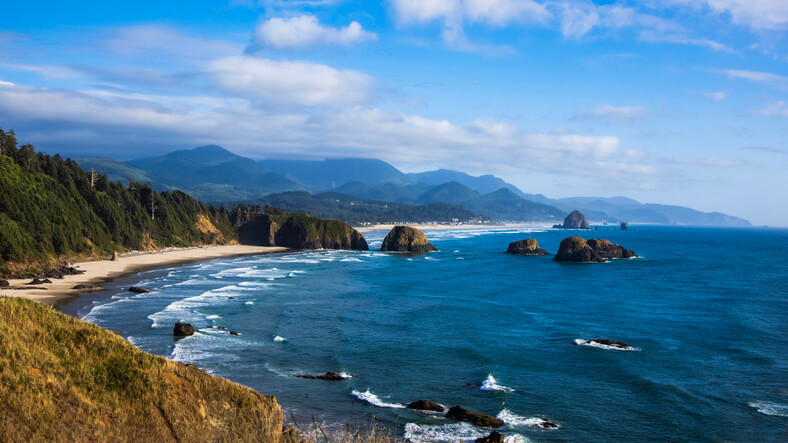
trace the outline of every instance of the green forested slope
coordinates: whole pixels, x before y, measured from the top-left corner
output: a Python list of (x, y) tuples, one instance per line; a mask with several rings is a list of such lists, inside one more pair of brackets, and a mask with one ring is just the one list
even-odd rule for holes
[[(31, 145), (18, 146), (13, 132), (0, 131), (0, 275), (28, 275), (40, 272), (60, 260), (91, 256), (107, 255), (114, 251), (235, 242), (237, 237), (229, 221), (227, 213), (204, 205), (181, 191), (157, 193), (147, 184), (131, 182), (128, 187), (120, 183), (108, 181), (105, 175), (95, 174), (91, 185), (91, 175), (80, 168), (76, 162), (36, 152)], [(152, 214), (151, 201), (156, 210)]]

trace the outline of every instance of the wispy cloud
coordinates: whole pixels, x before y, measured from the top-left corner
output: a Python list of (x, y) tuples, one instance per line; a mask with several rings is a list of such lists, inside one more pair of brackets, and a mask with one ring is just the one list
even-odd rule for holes
[(578, 119), (601, 120), (616, 123), (630, 123), (636, 121), (642, 120), (650, 116), (648, 108), (641, 106), (615, 106), (607, 104), (601, 104), (591, 109), (583, 110), (575, 114), (574, 118)]
[(721, 101), (725, 100), (729, 95), (729, 93), (724, 91), (716, 91), (712, 92), (701, 92), (700, 94), (714, 101), (720, 102)]
[(747, 26), (754, 30), (783, 30), (788, 29), (788, 9), (784, 1), (780, 0), (668, 0), (667, 3), (679, 4), (688, 6), (696, 9), (705, 8), (713, 13), (729, 15), (734, 23)]
[(272, 18), (258, 25), (254, 34), (253, 47), (267, 47), (277, 49), (301, 49), (314, 46), (339, 44), (347, 46), (367, 41), (377, 40), (377, 34), (365, 31), (359, 23), (354, 21), (344, 27), (338, 28), (329, 27), (321, 25), (317, 17), (310, 15), (301, 15), (296, 17), (282, 18)]
[(764, 107), (756, 111), (756, 113), (762, 115), (770, 117), (788, 117), (788, 104), (784, 101), (780, 100)]
[(788, 84), (788, 77), (781, 75), (767, 72), (746, 70), (726, 69), (715, 70), (733, 79), (744, 79), (759, 82), (778, 84)]

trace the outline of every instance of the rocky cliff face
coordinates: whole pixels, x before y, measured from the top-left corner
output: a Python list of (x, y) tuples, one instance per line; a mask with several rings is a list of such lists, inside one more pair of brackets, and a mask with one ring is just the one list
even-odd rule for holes
[(381, 251), (404, 252), (436, 252), (437, 248), (430, 244), (424, 232), (418, 229), (406, 226), (395, 226), (386, 236), (381, 246)]
[(571, 229), (591, 229), (587, 221), (585, 216), (577, 210), (573, 210), (565, 219), (563, 225), (554, 225), (554, 228)]
[(608, 259), (619, 258), (627, 258), (636, 257), (635, 253), (617, 244), (613, 244), (607, 240), (601, 239), (592, 239), (588, 241), (578, 236), (565, 238), (560, 244), (559, 249), (553, 260), (558, 261), (591, 262), (603, 262)]
[(526, 239), (515, 242), (510, 243), (506, 252), (507, 253), (519, 255), (548, 255), (549, 253), (545, 250), (539, 247), (538, 243), (536, 239), (530, 238), (532, 239)]
[(306, 214), (260, 214), (243, 221), (237, 227), (240, 243), (245, 244), (252, 244), (266, 246), (280, 246), (298, 249), (335, 249), (368, 250), (368, 245), (363, 235), (345, 223), (335, 220), (325, 220), (312, 217)]
[(302, 441), (292, 429), (283, 427), (283, 413), (275, 398), (262, 395), (246, 387), (205, 373), (194, 366), (181, 364), (140, 351), (115, 333), (59, 313), (42, 304), (19, 298), (1, 297), (0, 302), (0, 390), (0, 441), (149, 441), (166, 442), (189, 441), (253, 441), (277, 443), (296, 443)]

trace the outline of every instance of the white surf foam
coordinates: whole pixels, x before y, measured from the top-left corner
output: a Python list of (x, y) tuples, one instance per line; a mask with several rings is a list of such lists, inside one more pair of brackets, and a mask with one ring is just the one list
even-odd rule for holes
[(252, 301), (249, 301), (245, 302), (245, 305), (254, 305), (254, 302)]
[(365, 392), (360, 392), (356, 390), (352, 390), (352, 395), (375, 406), (379, 407), (388, 408), (405, 408), (405, 405), (396, 403), (389, 403), (382, 400), (376, 395), (372, 393), (368, 388)]
[(584, 339), (579, 338), (574, 340), (574, 344), (581, 346), (587, 346), (594, 347), (602, 349), (610, 350), (627, 351), (641, 351), (641, 349), (639, 348), (628, 346), (626, 348), (622, 348), (615, 346), (607, 345), (599, 343)]
[(277, 335), (273, 337), (273, 341), (276, 342), (285, 342), (286, 340), (285, 338)]
[(339, 376), (345, 379), (352, 378), (354, 377), (350, 374), (345, 372), (341, 372), (340, 371)]
[(526, 417), (517, 415), (505, 408), (497, 416), (497, 418), (505, 422), (509, 426), (517, 427), (521, 426), (538, 427), (543, 428), (546, 422), (544, 419), (536, 417)]
[(221, 316), (217, 315), (209, 315), (205, 317), (205, 318), (209, 320), (214, 319), (218, 319), (222, 318)]
[(763, 414), (774, 416), (788, 417), (788, 405), (767, 401), (759, 401), (761, 400), (749, 403), (749, 406), (755, 408), (759, 412)]
[[(439, 425), (433, 425), (410, 423), (405, 424), (404, 438), (411, 442), (450, 442), (454, 443), (459, 441), (472, 442), (476, 439), (488, 436), (490, 431), (463, 422), (461, 423), (455, 423)], [(519, 434), (510, 434), (505, 437), (505, 443), (526, 443), (531, 441)]]
[(490, 391), (514, 392), (513, 388), (508, 387), (498, 384), (496, 379), (494, 378), (492, 374), (489, 374), (487, 378), (483, 381), (480, 388), (481, 390)]

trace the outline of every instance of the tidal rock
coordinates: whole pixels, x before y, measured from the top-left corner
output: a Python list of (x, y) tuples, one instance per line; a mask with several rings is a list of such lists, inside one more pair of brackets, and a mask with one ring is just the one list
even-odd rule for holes
[(38, 278), (34, 278), (28, 283), (25, 284), (30, 285), (34, 285), (47, 284), (51, 284), (52, 282), (51, 280), (47, 279), (43, 279), (43, 280)]
[(556, 254), (553, 260), (558, 261), (589, 262), (604, 262), (605, 260), (592, 248), (591, 248), (583, 238), (576, 236), (566, 238), (562, 241)]
[(475, 443), (505, 443), (505, 435), (501, 434), (496, 431), (492, 431), (488, 436), (475, 439)]
[(623, 220), (620, 224), (620, 228), (623, 232), (623, 230), (628, 230), (628, 223), (624, 221)]
[(94, 292), (103, 290), (104, 288), (100, 286), (91, 284), (81, 284), (74, 286), (72, 289), (76, 290), (80, 292)]
[(438, 404), (428, 400), (418, 400), (411, 403), (407, 405), (407, 408), (411, 409), (431, 411), (439, 412), (443, 412), (444, 408)]
[(532, 239), (526, 239), (510, 243), (506, 252), (507, 253), (521, 255), (550, 255), (547, 251), (539, 247), (536, 239), (530, 238)]
[(590, 229), (590, 228), (585, 216), (577, 210), (573, 210), (565, 219), (563, 225), (554, 225), (553, 228), (570, 229)]
[(405, 252), (434, 252), (438, 249), (431, 245), (423, 231), (418, 229), (406, 226), (395, 226), (385, 237), (381, 246), (381, 251)]
[(195, 334), (195, 328), (191, 324), (179, 322), (176, 322), (173, 331), (173, 336), (179, 337), (190, 336)]
[(497, 428), (505, 425), (504, 421), (494, 417), (467, 410), (459, 406), (453, 406), (447, 413), (445, 417), (456, 420), (467, 421), (475, 425), (483, 427), (490, 427)]
[(540, 422), (536, 425), (543, 429), (555, 429), (559, 428), (559, 425), (544, 418), (539, 418)]
[(637, 257), (634, 252), (625, 248), (618, 244), (614, 244), (607, 240), (603, 239), (592, 239), (587, 242), (588, 246), (597, 252), (603, 259), (628, 258)]
[(6, 280), (0, 280), (0, 287), (9, 287), (10, 285), (10, 283)]
[(229, 334), (234, 336), (238, 336), (241, 334), (236, 331), (230, 331)]
[(347, 377), (341, 374), (334, 372), (329, 371), (324, 374), (320, 375), (311, 375), (307, 374), (297, 375), (296, 377), (308, 379), (316, 379), (332, 381), (336, 381), (343, 380), (347, 379)]
[(627, 344), (623, 342), (610, 340), (606, 339), (593, 339), (585, 341), (588, 344), (596, 344), (628, 350), (633, 348)]
[(151, 293), (152, 291), (142, 288), (134, 286), (130, 287), (128, 289), (129, 292), (141, 294), (142, 293)]

